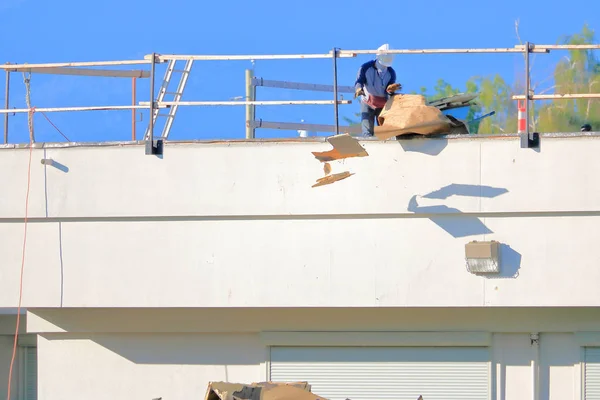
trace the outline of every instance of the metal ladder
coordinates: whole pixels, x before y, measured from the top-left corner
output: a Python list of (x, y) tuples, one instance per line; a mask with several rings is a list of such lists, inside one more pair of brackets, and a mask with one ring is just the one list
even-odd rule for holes
[[(166, 72), (157, 97), (156, 102), (160, 102), (165, 101), (165, 95), (173, 95), (173, 99), (169, 101), (180, 102), (190, 73), (192, 68), (193, 60), (187, 60), (183, 69), (181, 70), (176, 70), (175, 67), (177, 60), (169, 60)], [(172, 105), (167, 108), (169, 110), (168, 114), (161, 114), (160, 112), (161, 108), (156, 108), (152, 116), (154, 125), (154, 139), (167, 139), (177, 111), (179, 106), (177, 105)], [(174, 72), (180, 72), (181, 75), (179, 83), (175, 92), (169, 92), (168, 88)], [(162, 116), (167, 118), (160, 136), (156, 135), (156, 124), (157, 118)], [(149, 139), (150, 128), (149, 124), (144, 135), (144, 141)]]

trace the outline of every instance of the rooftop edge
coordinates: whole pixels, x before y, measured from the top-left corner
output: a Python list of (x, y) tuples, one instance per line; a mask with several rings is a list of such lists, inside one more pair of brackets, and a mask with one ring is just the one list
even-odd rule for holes
[[(199, 144), (222, 144), (271, 143), (325, 143), (327, 140), (327, 136), (302, 138), (300, 137), (290, 138), (238, 139), (204, 139), (182, 140), (169, 140), (165, 141), (165, 145)], [(462, 134), (421, 136), (393, 140), (386, 140), (382, 141), (374, 138), (354, 137), (359, 141), (389, 143), (400, 141), (423, 140), (480, 140), (503, 139), (520, 139), (519, 133), (509, 133), (507, 134), (484, 134), (466, 135)], [(142, 140), (130, 141), (75, 142), (42, 142), (34, 143), (33, 147), (39, 149), (52, 148), (89, 147), (144, 146), (146, 141)], [(583, 138), (587, 137), (596, 138), (600, 138), (600, 132), (558, 132), (554, 133), (540, 133), (540, 138)], [(30, 143), (23, 143), (21, 144), (0, 144), (0, 150), (5, 149), (26, 149), (30, 148)]]

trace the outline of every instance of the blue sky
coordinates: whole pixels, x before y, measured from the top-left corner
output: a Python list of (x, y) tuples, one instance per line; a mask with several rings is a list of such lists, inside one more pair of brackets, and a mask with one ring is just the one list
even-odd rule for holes
[[(29, 63), (139, 59), (152, 52), (167, 54), (250, 54), (327, 53), (334, 47), (345, 49), (374, 49), (386, 42), (395, 48), (513, 47), (516, 43), (515, 20), (519, 18), (521, 39), (540, 44), (553, 44), (563, 35), (579, 32), (586, 21), (596, 32), (600, 31), (600, 2), (585, 0), (561, 2), (511, 0), (488, 2), (465, 0), (450, 3), (439, 0), (412, 2), (399, 1), (379, 2), (308, 0), (287, 2), (268, 0), (244, 1), (240, 0), (209, 2), (195, 0), (147, 1), (0, 0), (0, 21), (4, 34), (0, 44), (0, 62)], [(465, 55), (402, 55), (395, 58), (394, 67), (405, 92), (425, 87), (432, 88), (440, 77), (462, 89), (470, 76), (500, 73), (511, 82), (524, 70), (523, 57), (517, 54)], [(131, 104), (131, 79), (40, 75), (32, 74), (32, 105), (43, 107)], [(169, 139), (220, 139), (243, 138), (245, 133), (245, 111), (243, 106), (230, 107), (180, 107)], [(249, 61), (210, 62), (198, 61), (194, 66), (183, 100), (225, 100), (244, 95), (244, 69), (252, 67)], [(47, 113), (54, 124), (72, 141), (130, 140), (131, 134), (131, 111)], [(255, 66), (255, 76), (269, 79), (332, 84), (332, 60), (258, 60)], [(257, 108), (256, 117), (267, 121), (333, 123), (333, 105), (327, 106), (263, 106)], [(257, 100), (332, 99), (331, 93), (258, 88)], [(337, 81), (341, 85), (352, 85), (358, 68), (369, 56), (339, 60)], [(9, 117), (10, 143), (28, 142), (26, 113)], [(39, 113), (35, 118), (36, 140), (50, 142), (65, 140)], [(23, 76), (12, 73), (10, 107), (25, 108)], [(542, 76), (550, 74), (552, 64), (565, 52), (537, 56), (533, 73)], [(296, 136), (297, 132), (258, 129), (256, 134), (258, 138)], [(147, 79), (138, 81), (138, 101), (148, 101), (149, 87)], [(340, 116), (351, 116), (359, 109), (356, 102), (340, 106)], [(137, 133), (140, 138), (148, 122), (148, 112), (143, 112), (142, 121), (137, 124)], [(162, 66), (157, 69), (156, 87), (160, 84), (164, 70)], [(4, 86), (2, 82), (0, 103), (4, 105)]]

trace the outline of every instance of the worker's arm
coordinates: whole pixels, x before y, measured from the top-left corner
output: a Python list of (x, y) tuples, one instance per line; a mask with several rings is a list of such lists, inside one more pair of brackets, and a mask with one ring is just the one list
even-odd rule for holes
[(364, 95), (364, 93), (363, 88), (366, 83), (366, 72), (370, 66), (371, 66), (372, 62), (367, 62), (362, 65), (359, 69), (355, 83), (355, 97), (358, 97), (360, 95)]
[(386, 89), (387, 93), (391, 95), (395, 93), (396, 90), (400, 90), (402, 88), (402, 84), (396, 83), (396, 74), (394, 69), (390, 67), (389, 66), (388, 70), (391, 76), (390, 80)]

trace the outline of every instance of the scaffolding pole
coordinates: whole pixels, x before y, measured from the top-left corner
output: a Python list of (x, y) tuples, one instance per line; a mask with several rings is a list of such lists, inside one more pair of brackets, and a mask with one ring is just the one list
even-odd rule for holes
[[(183, 60), (206, 61), (223, 61), (246, 60), (278, 60), (301, 59), (330, 59), (333, 55), (330, 53), (326, 54), (283, 54), (261, 55), (156, 55), (156, 57), (159, 62), (163, 62), (171, 60)], [(357, 55), (347, 52), (343, 55), (338, 55), (338, 57), (351, 58)], [(152, 56), (148, 55), (144, 57), (147, 59)]]
[[(83, 111), (104, 111), (119, 110), (142, 109), (146, 109), (149, 107), (146, 105), (128, 105), (124, 106), (95, 106), (73, 107), (56, 107), (52, 108), (36, 107), (34, 111), (45, 112), (60, 112)], [(27, 113), (31, 111), (31, 110), (27, 108), (21, 109), (0, 109), (0, 114), (21, 113)]]
[[(319, 91), (322, 92), (333, 92), (334, 90), (333, 85), (315, 84), (304, 83), (284, 81), (272, 80), (265, 80), (267, 79), (253, 77), (252, 81), (252, 85), (256, 86), (287, 89), (294, 90)], [(338, 93), (354, 93), (354, 86), (342, 86), (338, 85)]]
[[(155, 72), (156, 58), (154, 52), (151, 57), (150, 86), (150, 92), (149, 113), (149, 119), (148, 138), (145, 145), (145, 154), (148, 155), (156, 154), (156, 148), (154, 144), (153, 129), (154, 131), (154, 111), (157, 105), (155, 101)], [(158, 110), (157, 113), (158, 116)]]
[[(136, 109), (132, 107), (131, 111), (132, 125), (132, 141), (136, 141)], [(132, 77), (132, 105), (135, 106), (136, 100), (136, 77)]]
[[(286, 105), (330, 105), (335, 103), (335, 100), (300, 100), (298, 101), (291, 100), (287, 101), (182, 101), (184, 102), (167, 101), (155, 102), (160, 107), (165, 107), (174, 105), (185, 106), (228, 106), (257, 105), (265, 106)], [(351, 104), (352, 100), (339, 100), (337, 104)], [(140, 102), (139, 104), (147, 108), (150, 103), (148, 102)]]
[[(154, 56), (154, 62), (160, 63), (170, 60), (224, 61), (229, 60), (266, 60), (289, 59), (327, 59), (332, 57), (332, 52), (324, 54), (274, 54), (252, 55), (178, 55), (174, 54), (162, 55), (146, 55), (143, 60), (94, 61), (90, 62), (74, 62), (31, 64), (0, 65), (0, 69), (8, 70), (15, 69), (37, 69), (63, 67), (106, 66), (115, 66), (132, 65), (151, 64)], [(379, 50), (338, 50), (337, 58), (352, 58), (358, 55), (371, 54), (470, 54), (493, 53), (525, 53), (525, 45), (517, 45), (513, 47), (485, 48), (457, 48), (435, 49), (401, 49)], [(530, 48), (530, 53), (547, 53), (553, 50), (595, 50), (600, 49), (600, 45), (587, 44), (585, 45), (535, 45)]]
[(62, 75), (88, 76), (95, 77), (122, 77), (127, 78), (131, 77), (142, 78), (146, 78), (150, 75), (148, 71), (142, 70), (110, 70), (106, 69), (76, 68), (58, 67), (36, 68), (29, 67), (27, 68), (12, 68), (6, 71), (15, 72), (24, 72), (41, 74)]
[(100, 66), (116, 66), (129, 65), (150, 64), (150, 61), (146, 60), (123, 60), (119, 61), (109, 61), (87, 62), (76, 62), (56, 63), (34, 64), (22, 64), (4, 65), (0, 65), (0, 69), (8, 70), (19, 69), (36, 69), (66, 67)]
[(521, 143), (521, 148), (528, 148), (530, 136), (529, 137), (530, 129), (530, 111), (529, 107), (530, 103), (530, 67), (529, 63), (530, 59), (530, 43), (526, 41), (525, 48), (525, 88), (525, 133), (521, 133), (520, 141)]
[(334, 47), (332, 51), (333, 65), (333, 80), (334, 102), (334, 112), (335, 130), (335, 134), (339, 136), (339, 116), (338, 105), (339, 107), (338, 98), (338, 86), (337, 67), (337, 63), (338, 49)]
[[(252, 120), (254, 122), (255, 106), (251, 104), (246, 104), (246, 139), (251, 139), (255, 138), (255, 130), (252, 124)], [(252, 102), (255, 101), (254, 95), (253, 76), (253, 70), (249, 69), (246, 69), (245, 74), (245, 81), (246, 85), (245, 90), (246, 101)]]
[[(531, 95), (529, 100), (549, 100), (572, 99), (600, 99), (600, 93), (588, 93), (586, 94), (558, 94), (536, 95)], [(512, 98), (514, 100), (522, 100), (526, 99), (526, 95), (513, 95)]]
[(536, 49), (553, 50), (596, 50), (600, 49), (600, 44), (594, 44), (576, 45), (568, 44), (566, 45), (536, 45), (535, 47)]
[(4, 143), (8, 145), (8, 120), (9, 114), (8, 116), (9, 104), (9, 98), (10, 76), (10, 71), (7, 70), (6, 73), (5, 95), (5, 111), (7, 111), (8, 112), (4, 114)]
[[(401, 49), (379, 50), (339, 50), (340, 57), (352, 55), (367, 54), (392, 54), (396, 55), (401, 54), (474, 54), (497, 53), (522, 53), (526, 51), (523, 46), (516, 46), (512, 48), (477, 48), (433, 49)], [(549, 50), (542, 48), (531, 49), (531, 52), (538, 53), (548, 53)]]

